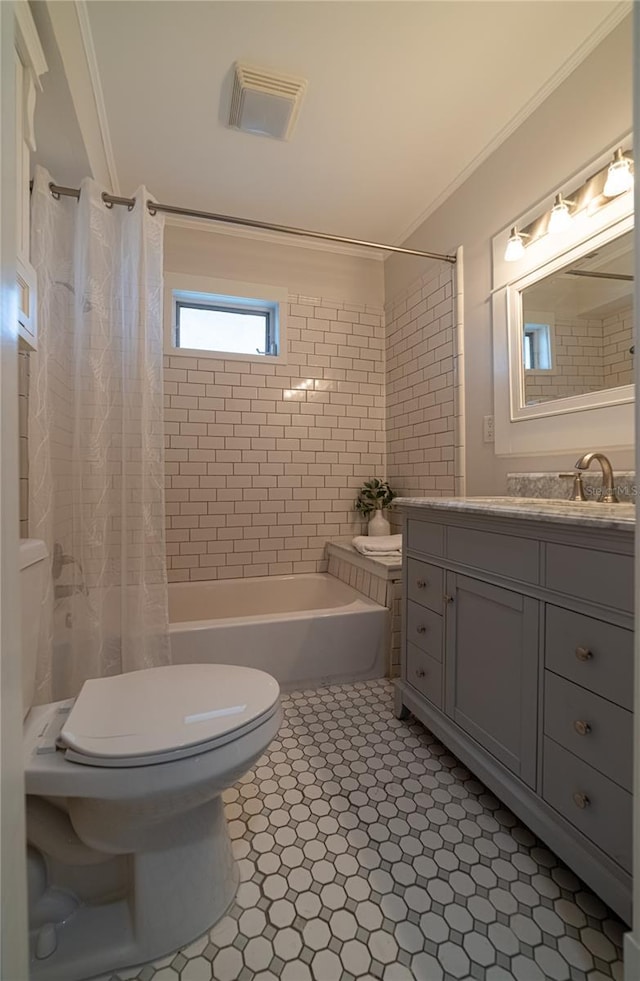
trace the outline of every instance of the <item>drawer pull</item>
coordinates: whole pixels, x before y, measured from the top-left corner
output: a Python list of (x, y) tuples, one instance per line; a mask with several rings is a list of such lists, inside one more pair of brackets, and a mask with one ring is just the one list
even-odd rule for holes
[(584, 809), (590, 805), (590, 799), (586, 794), (582, 793), (574, 793), (573, 798), (574, 802), (579, 809)]
[(581, 720), (575, 720), (573, 724), (574, 729), (578, 734), (583, 736), (588, 735), (591, 731), (591, 727), (589, 723), (585, 721)]
[(422, 589), (426, 588), (428, 584), (426, 580), (422, 579), (417, 579), (416, 582), (417, 588)]
[(423, 624), (419, 624), (416, 628), (417, 632), (420, 634), (424, 634), (426, 631), (426, 626)]
[(587, 648), (581, 646), (577, 646), (575, 650), (575, 655), (577, 659), (583, 662), (590, 660), (593, 656), (592, 652)]
[(454, 601), (454, 596), (447, 594), (443, 594), (443, 597), (446, 603), (453, 603)]
[(416, 676), (421, 678), (426, 676), (426, 671), (425, 670), (421, 668), (416, 671)]

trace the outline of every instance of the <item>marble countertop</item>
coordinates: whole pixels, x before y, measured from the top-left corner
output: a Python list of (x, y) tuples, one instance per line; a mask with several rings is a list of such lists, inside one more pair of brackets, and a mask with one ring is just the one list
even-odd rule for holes
[(518, 497), (499, 497), (419, 498), (399, 497), (394, 500), (394, 506), (403, 509), (445, 510), (473, 514), (483, 514), (530, 520), (543, 520), (549, 522), (634, 532), (635, 524), (635, 505), (627, 503), (605, 504), (598, 502), (579, 502)]

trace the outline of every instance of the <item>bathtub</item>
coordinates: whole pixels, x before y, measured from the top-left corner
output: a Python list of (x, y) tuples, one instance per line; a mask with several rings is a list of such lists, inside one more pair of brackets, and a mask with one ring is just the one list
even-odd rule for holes
[(329, 574), (303, 574), (229, 580), (169, 584), (169, 611), (172, 658), (174, 663), (225, 663), (259, 668), (274, 676), (284, 688), (320, 685), (382, 677), (385, 673), (386, 640), (389, 627), (387, 610)]

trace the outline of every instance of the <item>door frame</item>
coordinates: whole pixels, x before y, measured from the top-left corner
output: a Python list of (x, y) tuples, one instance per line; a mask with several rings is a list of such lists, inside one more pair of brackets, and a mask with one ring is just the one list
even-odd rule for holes
[(15, 63), (14, 36), (14, 3), (0, 3), (0, 396), (0, 927), (0, 976), (15, 981), (28, 981), (24, 781), (22, 757), (22, 691), (20, 641), (20, 612), (18, 550), (19, 525), (17, 352), (16, 227)]

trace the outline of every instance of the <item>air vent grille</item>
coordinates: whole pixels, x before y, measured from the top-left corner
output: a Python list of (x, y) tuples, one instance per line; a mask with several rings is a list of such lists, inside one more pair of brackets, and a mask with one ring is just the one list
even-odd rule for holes
[(237, 62), (234, 67), (234, 78), (229, 121), (230, 126), (252, 134), (264, 135), (283, 140), (288, 140), (293, 132), (307, 84), (305, 79), (275, 73), (262, 69)]

